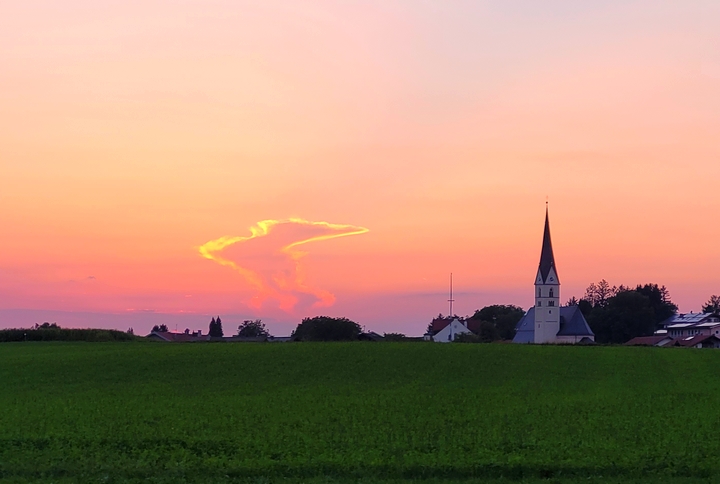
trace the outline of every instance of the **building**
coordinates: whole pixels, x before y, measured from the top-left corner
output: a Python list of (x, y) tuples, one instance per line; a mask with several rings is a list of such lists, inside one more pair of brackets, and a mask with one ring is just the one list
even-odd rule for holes
[(701, 335), (714, 335), (720, 337), (720, 315), (713, 313), (692, 313), (677, 314), (664, 321), (661, 326), (668, 336), (679, 339)]
[(671, 346), (674, 344), (675, 340), (671, 337), (664, 334), (659, 334), (659, 335), (636, 337), (623, 344), (629, 346), (655, 346), (660, 347), (667, 346)]
[(674, 345), (679, 346), (697, 348), (720, 348), (720, 338), (713, 334), (698, 334), (698, 335), (682, 339), (677, 340), (676, 339)]
[(464, 321), (461, 321), (459, 318), (455, 317), (446, 325), (443, 328), (433, 335), (432, 339), (436, 342), (452, 342), (457, 335), (463, 334), (472, 333), (467, 327)]
[(187, 331), (183, 333), (179, 333), (159, 331), (154, 331), (145, 337), (152, 340), (167, 342), (197, 342), (208, 341), (209, 337), (199, 332), (190, 333)]
[(534, 294), (535, 304), (518, 323), (516, 327), (516, 335), (512, 342), (519, 343), (533, 343), (537, 344), (550, 343), (564, 343), (569, 344), (594, 342), (594, 334), (588, 325), (582, 313), (577, 306), (560, 307), (560, 283), (551, 242), (549, 219), (548, 211), (546, 206), (546, 214), (543, 240), (539, 265), (534, 285)]
[(474, 333), (468, 327), (468, 321), (465, 320), (456, 316), (452, 318), (439, 316), (432, 321), (427, 333), (423, 337), (424, 340), (445, 343), (454, 341), (457, 335), (470, 333), (470, 334)]

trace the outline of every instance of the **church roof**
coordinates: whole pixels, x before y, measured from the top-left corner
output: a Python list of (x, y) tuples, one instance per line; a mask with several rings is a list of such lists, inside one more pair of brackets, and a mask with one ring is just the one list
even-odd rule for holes
[(539, 268), (543, 282), (546, 282), (551, 268), (555, 268), (555, 273), (559, 284), (559, 277), (555, 263), (550, 233), (549, 218), (547, 207), (546, 208), (546, 215), (542, 247)]
[(560, 328), (557, 334), (559, 336), (571, 336), (580, 335), (589, 336), (594, 335), (578, 306), (560, 307)]
[[(560, 307), (560, 328), (556, 336), (593, 336), (594, 334), (590, 328), (578, 306)], [(516, 334), (513, 340), (516, 343), (534, 343), (535, 315), (534, 317), (535, 307), (531, 307), (523, 318), (516, 324)]]

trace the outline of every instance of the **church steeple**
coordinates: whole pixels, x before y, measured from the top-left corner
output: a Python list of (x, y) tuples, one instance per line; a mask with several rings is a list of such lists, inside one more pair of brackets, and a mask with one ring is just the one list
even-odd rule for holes
[(546, 203), (546, 213), (544, 233), (539, 268), (539, 273), (542, 279), (542, 283), (548, 283), (548, 277), (550, 274), (552, 269), (554, 273), (554, 280), (549, 282), (555, 284), (559, 284), (559, 278), (557, 274), (552, 246), (550, 231), (548, 207)]
[(539, 344), (544, 343), (552, 343), (557, 341), (557, 335), (560, 329), (560, 285), (554, 258), (550, 233), (548, 209), (546, 204), (546, 214), (543, 240), (540, 261), (535, 283), (535, 305), (534, 314), (535, 318), (534, 342)]

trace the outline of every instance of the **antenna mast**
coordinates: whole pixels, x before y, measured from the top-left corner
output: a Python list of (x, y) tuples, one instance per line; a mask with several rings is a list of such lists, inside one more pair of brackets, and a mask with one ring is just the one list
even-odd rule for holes
[(453, 302), (455, 301), (453, 298), (453, 277), (451, 272), (450, 275), (450, 296), (448, 300), (449, 304), (449, 318), (453, 318)]

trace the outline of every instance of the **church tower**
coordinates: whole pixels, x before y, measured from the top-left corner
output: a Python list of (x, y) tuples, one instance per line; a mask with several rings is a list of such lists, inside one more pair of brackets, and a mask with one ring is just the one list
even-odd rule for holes
[(556, 341), (556, 336), (560, 328), (560, 284), (554, 259), (550, 233), (548, 210), (546, 205), (546, 214), (543, 241), (539, 266), (535, 282), (535, 320), (534, 343), (552, 343)]

